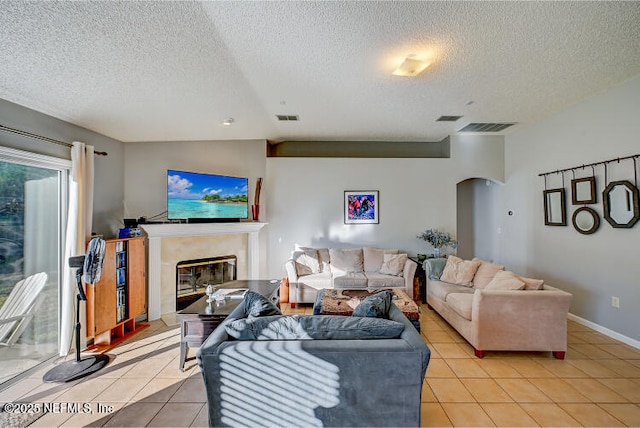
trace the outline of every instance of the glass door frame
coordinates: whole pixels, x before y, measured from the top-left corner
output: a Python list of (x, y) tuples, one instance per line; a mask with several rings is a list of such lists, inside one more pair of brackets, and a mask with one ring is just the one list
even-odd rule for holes
[[(61, 324), (63, 275), (65, 263), (64, 259), (64, 254), (67, 220), (68, 203), (69, 183), (72, 165), (71, 160), (15, 149), (0, 145), (0, 162), (5, 162), (46, 169), (57, 170), (59, 182), (58, 189), (58, 196), (59, 204), (58, 208), (59, 222), (57, 231), (58, 243), (58, 272), (57, 285), (58, 283), (57, 303), (58, 315), (57, 320), (58, 342), (60, 333)], [(51, 359), (47, 359), (37, 364), (31, 368), (9, 380), (5, 381), (2, 385), (3, 388), (22, 378)], [(58, 357), (56, 353), (52, 358)]]

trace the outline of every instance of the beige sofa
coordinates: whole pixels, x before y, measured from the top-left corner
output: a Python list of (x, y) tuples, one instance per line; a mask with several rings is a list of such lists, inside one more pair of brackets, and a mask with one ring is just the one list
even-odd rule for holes
[(319, 289), (363, 289), (372, 290), (384, 288), (402, 288), (413, 298), (413, 281), (417, 265), (405, 255), (394, 249), (362, 248), (349, 248), (345, 249), (301, 247), (297, 246), (285, 266), (289, 283), (289, 301), (294, 308), (297, 303), (314, 303)]
[(436, 311), (462, 336), (474, 347), (476, 357), (483, 358), (485, 351), (551, 351), (555, 358), (564, 359), (567, 346), (567, 317), (572, 298), (571, 294), (548, 285), (539, 280), (521, 277), (504, 270), (503, 266), (474, 259), (484, 265), (484, 269), (477, 269), (478, 277), (474, 274), (472, 279), (458, 277), (458, 284), (443, 281), (451, 280), (450, 275), (445, 278), (446, 267), (439, 280), (433, 268), (435, 261), (426, 261), (424, 265), (427, 279), (427, 298), (428, 308)]

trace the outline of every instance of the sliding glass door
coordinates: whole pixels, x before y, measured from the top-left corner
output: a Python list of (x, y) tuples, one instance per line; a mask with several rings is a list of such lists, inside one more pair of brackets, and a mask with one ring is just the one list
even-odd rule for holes
[(9, 381), (18, 375), (57, 354), (58, 348), (61, 274), (67, 182), (70, 161), (0, 147), (0, 384)]

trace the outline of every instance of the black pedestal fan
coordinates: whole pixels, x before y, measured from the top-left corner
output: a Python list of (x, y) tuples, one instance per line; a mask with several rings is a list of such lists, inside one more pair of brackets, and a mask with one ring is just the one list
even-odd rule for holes
[(86, 255), (69, 257), (69, 267), (76, 268), (76, 279), (78, 290), (76, 301), (75, 345), (76, 357), (75, 361), (66, 361), (49, 370), (43, 377), (44, 382), (69, 382), (92, 374), (104, 367), (109, 362), (109, 357), (103, 354), (81, 358), (80, 355), (80, 332), (81, 328), (80, 319), (80, 301), (87, 301), (82, 284), (82, 277), (84, 272), (84, 282), (88, 284), (93, 284), (100, 280), (105, 251), (105, 240), (98, 238), (94, 238), (89, 243), (88, 250)]

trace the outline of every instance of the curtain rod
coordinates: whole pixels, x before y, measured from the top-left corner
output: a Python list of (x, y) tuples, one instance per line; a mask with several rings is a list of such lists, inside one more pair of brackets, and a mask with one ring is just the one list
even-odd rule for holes
[[(19, 135), (47, 142), (68, 147), (74, 146), (70, 143), (65, 142), (42, 136), (13, 128), (0, 124), (0, 130), (2, 131)], [(108, 154), (107, 152), (94, 150), (95, 155), (103, 156), (107, 156)]]
[(635, 155), (633, 155), (622, 157), (616, 158), (604, 161), (596, 162), (588, 164), (584, 164), (576, 167), (562, 169), (538, 174), (538, 176), (544, 176), (552, 174), (556, 174), (568, 171), (570, 171), (582, 168), (590, 167), (602, 164), (606, 164), (614, 162), (619, 162), (622, 160), (638, 158), (640, 157), (640, 153)]

